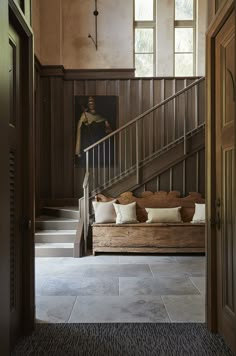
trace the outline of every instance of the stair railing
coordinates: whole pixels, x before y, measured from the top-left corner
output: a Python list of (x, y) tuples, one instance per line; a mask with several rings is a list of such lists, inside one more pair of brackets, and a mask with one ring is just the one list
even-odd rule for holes
[(198, 112), (199, 108), (199, 85), (206, 79), (203, 77), (188, 85), (185, 79), (185, 87), (161, 102), (151, 108), (90, 146), (84, 150), (86, 157), (86, 171), (83, 185), (84, 195), (84, 232), (85, 246), (87, 245), (86, 240), (88, 232), (89, 220), (89, 197), (93, 196), (132, 173), (136, 175), (136, 184), (140, 185), (140, 168), (146, 161), (165, 150), (171, 145), (183, 140), (184, 154), (186, 156), (187, 148), (187, 136), (204, 125), (204, 122), (199, 122)]

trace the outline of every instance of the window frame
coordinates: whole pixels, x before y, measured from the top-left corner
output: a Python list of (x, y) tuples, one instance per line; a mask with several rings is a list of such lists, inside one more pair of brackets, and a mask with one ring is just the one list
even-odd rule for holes
[[(153, 0), (153, 19), (151, 20), (141, 20), (136, 21), (135, 18), (135, 0), (133, 2), (134, 23), (133, 34), (134, 41), (133, 42), (133, 55), (134, 67), (136, 62), (135, 60), (136, 54), (152, 54), (153, 56), (153, 72), (152, 76), (155, 77), (156, 75), (156, 56), (157, 58), (156, 51), (157, 47), (156, 42), (156, 0)], [(135, 30), (137, 29), (153, 29), (153, 52), (136, 52), (135, 43), (136, 45), (135, 38)], [(140, 77), (135, 75), (135, 77), (139, 78)]]
[[(173, 69), (174, 77), (176, 77), (176, 67), (175, 62), (176, 64), (176, 54), (192, 54), (193, 56), (193, 71), (190, 77), (192, 76), (196, 76), (196, 0), (193, 0), (193, 20), (175, 20), (175, 6), (176, 0), (174, 0), (174, 29), (173, 27), (174, 34), (173, 39), (174, 37), (173, 46)], [(193, 30), (193, 51), (191, 52), (176, 52), (175, 45), (176, 45), (175, 30), (177, 28), (192, 28)]]

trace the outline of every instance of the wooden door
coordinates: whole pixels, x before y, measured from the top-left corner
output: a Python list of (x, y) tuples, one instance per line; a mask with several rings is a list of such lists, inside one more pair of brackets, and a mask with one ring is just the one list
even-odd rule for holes
[(10, 194), (10, 308), (11, 330), (10, 334), (11, 340), (11, 344), (15, 344), (15, 342), (19, 336), (19, 327), (20, 327), (23, 314), (22, 304), (23, 300), (22, 288), (23, 280), (22, 258), (23, 244), (22, 218), (23, 208), (23, 204), (22, 200), (23, 196), (22, 175), (22, 159), (23, 159), (21, 150), (22, 146), (21, 134), (22, 126), (22, 119), (20, 89), (20, 84), (21, 52), (20, 54), (21, 44), (20, 37), (13, 28), (9, 28), (9, 80), (10, 88), (9, 92), (10, 104), (9, 131), (9, 172)]
[(235, 12), (233, 11), (215, 38), (215, 108), (215, 127), (216, 137), (215, 146), (216, 168), (215, 172), (216, 176), (216, 240), (217, 258), (216, 262), (217, 268), (217, 328), (219, 333), (222, 334), (229, 346), (236, 352), (236, 286), (235, 282), (236, 246), (235, 215), (235, 209), (236, 205), (234, 200), (235, 186), (235, 173), (234, 169), (235, 163), (235, 71)]
[(30, 73), (33, 65), (30, 54), (31, 53), (29, 37), (25, 36), (19, 25), (9, 25), (9, 44), (8, 48), (9, 52), (9, 113), (9, 163), (10, 229), (10, 340), (11, 348), (13, 348), (20, 336), (24, 335), (30, 332), (34, 324), (34, 252), (33, 200), (34, 196), (33, 191), (34, 187), (33, 180), (34, 163), (33, 158), (33, 137), (32, 133), (33, 129), (32, 102), (33, 96), (33, 81)]

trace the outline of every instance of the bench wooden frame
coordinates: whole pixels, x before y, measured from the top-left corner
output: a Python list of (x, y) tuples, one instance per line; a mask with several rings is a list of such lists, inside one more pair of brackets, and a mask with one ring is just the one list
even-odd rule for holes
[[(93, 248), (93, 254), (100, 252), (120, 252), (151, 253), (205, 253), (205, 224), (192, 224), (190, 222), (194, 213), (195, 203), (204, 203), (204, 200), (199, 193), (190, 193), (189, 197), (180, 198), (180, 192), (169, 192), (171, 193), (161, 192), (154, 193), (150, 192), (144, 192), (141, 198), (134, 197), (132, 193), (128, 192), (122, 194), (117, 200), (122, 204), (127, 204), (133, 201), (137, 202), (137, 216), (140, 223), (134, 224), (124, 224), (118, 225), (114, 223), (102, 224), (92, 224)], [(183, 223), (153, 223), (149, 224), (145, 223), (147, 217), (145, 207), (175, 207), (182, 206), (181, 212)], [(108, 198), (100, 194), (96, 197), (98, 201), (108, 201), (115, 198)]]

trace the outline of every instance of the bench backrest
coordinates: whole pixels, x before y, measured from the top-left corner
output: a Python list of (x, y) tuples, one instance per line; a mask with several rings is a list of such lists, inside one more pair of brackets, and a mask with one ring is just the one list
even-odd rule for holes
[(143, 192), (141, 197), (135, 197), (132, 192), (126, 192), (122, 193), (119, 197), (115, 198), (111, 197), (107, 197), (102, 194), (98, 194), (96, 197), (97, 201), (107, 202), (115, 199), (121, 204), (128, 204), (136, 201), (137, 209), (137, 217), (140, 222), (145, 222), (147, 219), (147, 214), (145, 208), (164, 208), (181, 207), (181, 214), (183, 222), (190, 222), (194, 214), (195, 208), (195, 203), (205, 203), (205, 201), (202, 197), (200, 193), (194, 192), (190, 192), (188, 196), (184, 197), (180, 197), (180, 192), (176, 191), (167, 192), (163, 191), (154, 192), (147, 191)]

